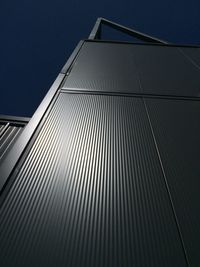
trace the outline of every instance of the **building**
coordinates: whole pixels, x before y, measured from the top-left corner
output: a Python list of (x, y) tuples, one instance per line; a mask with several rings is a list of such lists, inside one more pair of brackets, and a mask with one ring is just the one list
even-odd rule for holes
[[(88, 39), (80, 41), (35, 113), (21, 133), (12, 143), (0, 162), (0, 261), (2, 266), (91, 266), (95, 267), (128, 266), (145, 267), (154, 266), (200, 266), (199, 246), (200, 242), (200, 139), (200, 101), (200, 48), (196, 46), (174, 45), (101, 18), (96, 23)], [(144, 43), (135, 43), (101, 40), (101, 29), (103, 23), (140, 39)], [(14, 119), (10, 117), (11, 127)]]

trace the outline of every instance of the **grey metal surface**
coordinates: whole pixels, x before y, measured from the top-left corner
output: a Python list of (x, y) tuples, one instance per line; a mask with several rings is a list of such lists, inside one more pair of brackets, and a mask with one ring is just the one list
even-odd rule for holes
[(28, 117), (14, 116), (8, 115), (4, 115), (0, 114), (0, 121), (11, 122), (16, 123), (20, 123), (26, 125), (30, 120), (30, 118)]
[[(141, 93), (153, 95), (158, 95), (200, 97), (200, 69), (196, 66), (176, 47), (168, 46), (124, 44), (85, 42), (75, 63), (70, 73), (65, 82), (63, 88), (67, 90), (77, 90), (124, 93), (130, 93), (137, 94)], [(197, 48), (187, 48), (188, 50), (199, 49)]]
[(137, 267), (156, 266), (186, 266), (184, 255), (172, 209), (145, 109), (142, 99), (125, 97), (69, 94), (61, 93), (45, 121), (6, 198), (1, 208), (0, 225), (0, 252), (1, 266), (88, 266), (108, 267), (115, 266), (133, 266)]
[[(144, 93), (163, 95), (188, 96), (193, 96), (200, 97), (200, 69), (198, 68), (180, 52), (178, 48), (174, 47), (158, 46), (144, 46), (136, 46), (133, 48), (134, 58), (140, 77), (141, 85)], [(192, 49), (199, 49), (197, 48), (191, 48)], [(190, 48), (186, 48), (189, 50)]]
[(130, 56), (131, 49), (130, 45), (113, 44), (105, 43), (99, 43), (85, 42), (73, 67), (63, 87), (64, 88), (77, 90), (77, 89), (94, 91), (109, 92), (130, 92), (141, 93), (141, 91), (138, 74), (137, 73), (134, 62)]
[(188, 56), (191, 61), (200, 69), (200, 48), (180, 48), (181, 51), (187, 56)]
[(148, 109), (156, 139), (166, 175), (172, 197), (185, 245), (191, 265), (192, 266), (200, 266), (200, 253), (199, 255), (200, 243), (200, 137), (200, 101), (166, 100), (146, 99)]

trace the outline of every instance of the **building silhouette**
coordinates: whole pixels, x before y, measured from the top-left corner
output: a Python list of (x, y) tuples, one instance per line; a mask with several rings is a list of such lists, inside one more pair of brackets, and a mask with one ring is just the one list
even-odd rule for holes
[[(174, 45), (99, 17), (88, 39), (80, 41), (40, 105), (31, 119), (0, 116), (0, 261), (2, 266), (90, 266), (94, 267), (129, 266), (144, 267), (167, 266), (200, 266), (199, 246), (200, 242), (200, 122), (200, 47), (189, 45)], [(101, 31), (104, 24), (139, 39), (140, 43), (125, 42), (101, 39)]]

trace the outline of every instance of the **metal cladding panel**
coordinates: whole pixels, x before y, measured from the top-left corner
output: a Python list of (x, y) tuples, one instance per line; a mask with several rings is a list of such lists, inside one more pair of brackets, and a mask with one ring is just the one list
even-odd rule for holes
[(134, 55), (135, 63), (140, 76), (141, 85), (143, 93), (150, 94), (160, 95), (183, 96), (187, 96), (196, 97), (200, 96), (200, 70), (176, 47), (156, 46), (135, 46), (133, 52), (134, 50)]
[(110, 266), (134, 266), (139, 267), (154, 266), (186, 266), (185, 258), (166, 187), (153, 139), (149, 122), (142, 99), (138, 98), (96, 95), (85, 95), (61, 93), (45, 121), (31, 149), (23, 163), (11, 188), (1, 208), (0, 225), (0, 250), (1, 266)]
[(7, 122), (1, 122), (0, 120), (0, 161), (9, 150), (16, 140), (16, 139), (21, 132), (24, 126), (24, 125), (15, 124), (11, 124)]
[[(88, 43), (86, 42), (82, 48), (78, 57), (63, 87), (65, 89), (67, 89), (112, 92), (127, 93), (141, 93), (159, 95), (182, 96), (188, 96), (192, 97), (200, 96), (200, 70), (176, 47), (172, 47), (153, 45), (116, 44), (112, 43)], [(191, 48), (191, 52), (194, 49), (199, 49), (197, 48)], [(190, 52), (190, 47), (186, 49)]]
[(132, 52), (132, 46), (130, 45), (113, 44), (105, 43), (91, 43), (85, 42), (73, 67), (64, 85), (64, 88), (76, 90), (85, 90), (107, 92), (121, 92), (119, 93), (128, 92), (141, 93), (141, 91), (138, 74), (131, 56)]
[(191, 61), (199, 68), (200, 68), (200, 48), (191, 48), (183, 47), (185, 48), (180, 48), (181, 51), (187, 56), (188, 56)]
[(199, 206), (200, 202), (200, 129), (200, 125), (199, 121), (200, 115), (200, 101), (165, 100), (148, 99), (146, 100), (154, 131), (166, 175), (170, 189), (176, 212), (187, 251), (192, 266), (200, 266), (200, 212)]

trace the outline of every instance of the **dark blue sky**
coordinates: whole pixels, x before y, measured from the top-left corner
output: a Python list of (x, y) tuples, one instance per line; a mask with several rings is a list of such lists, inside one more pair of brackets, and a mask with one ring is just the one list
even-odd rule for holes
[(104, 17), (124, 25), (168, 41), (176, 43), (192, 44), (200, 44), (200, 19), (199, 15), (200, 7), (200, 1), (160, 1), (135, 0), (127, 1), (111, 1), (107, 0), (99, 1), (79, 1), (75, 0), (71, 1), (63, 0), (23, 0), (3, 1), (0, 1), (0, 31), (1, 35), (0, 50), (0, 85), (1, 95), (0, 114), (22, 116), (32, 116), (62, 67), (80, 39), (87, 37), (97, 17)]

